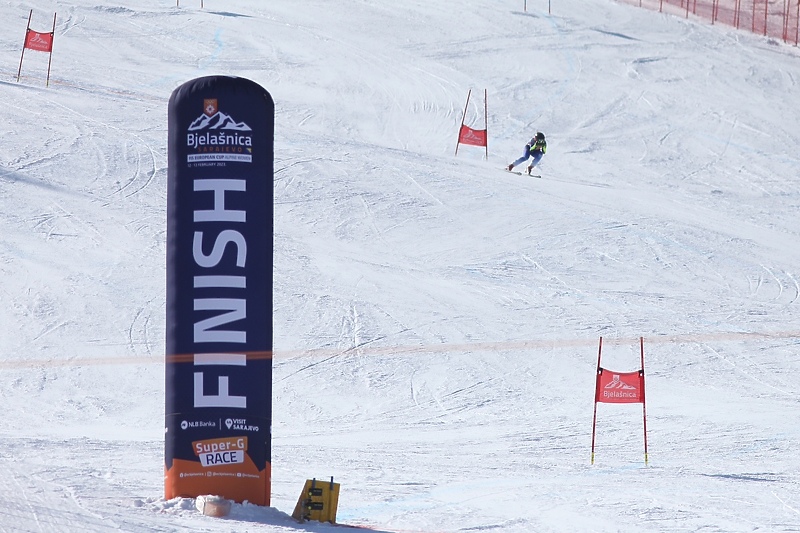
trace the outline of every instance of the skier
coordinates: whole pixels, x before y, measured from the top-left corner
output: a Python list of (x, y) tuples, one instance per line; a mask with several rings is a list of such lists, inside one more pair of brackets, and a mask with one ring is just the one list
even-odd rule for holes
[(545, 135), (541, 132), (537, 132), (535, 136), (526, 144), (523, 156), (507, 166), (507, 170), (511, 171), (514, 167), (527, 161), (529, 157), (533, 158), (532, 162), (527, 168), (527, 173), (531, 175), (531, 170), (536, 166), (546, 152), (547, 146)]

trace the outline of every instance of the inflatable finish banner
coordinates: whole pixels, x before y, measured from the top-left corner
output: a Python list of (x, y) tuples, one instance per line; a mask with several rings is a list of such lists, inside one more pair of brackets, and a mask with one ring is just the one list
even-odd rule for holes
[(167, 240), (165, 490), (166, 499), (212, 494), (261, 505), (270, 505), (271, 461), (273, 184), (274, 103), (269, 93), (252, 81), (242, 78), (214, 76), (195, 79), (178, 87), (170, 98), (168, 115), (169, 125)]

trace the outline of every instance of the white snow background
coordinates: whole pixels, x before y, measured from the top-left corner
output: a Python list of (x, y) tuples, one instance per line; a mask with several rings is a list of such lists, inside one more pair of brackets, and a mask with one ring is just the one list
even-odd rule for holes
[[(338, 521), (386, 532), (769, 532), (800, 531), (800, 50), (742, 31), (603, 0), (560, 0), (551, 2), (512, 0), (204, 0), (119, 2), (8, 0), (0, 2), (0, 406), (0, 532), (342, 531), (324, 523), (296, 524), (290, 516), (306, 478), (341, 482)], [(273, 449), (272, 507), (236, 504), (227, 519), (203, 517), (189, 499), (163, 499), (166, 174), (168, 97), (179, 84), (213, 73), (247, 77), (267, 88), (276, 102)], [(650, 466), (644, 466), (641, 405), (598, 405), (596, 462), (589, 464), (597, 345), (603, 336), (603, 367), (624, 372), (639, 369), (638, 337), (644, 337)], [(502, 171), (537, 129), (547, 133), (549, 148), (536, 179)], [(50, 87), (44, 87), (48, 54), (27, 50), (20, 83), (16, 78), (26, 21), (32, 7), (32, 29), (48, 32), (58, 12)], [(466, 124), (483, 128), (482, 90), (488, 90), (489, 151), (464, 145), (453, 155), (468, 90), (474, 90)]]

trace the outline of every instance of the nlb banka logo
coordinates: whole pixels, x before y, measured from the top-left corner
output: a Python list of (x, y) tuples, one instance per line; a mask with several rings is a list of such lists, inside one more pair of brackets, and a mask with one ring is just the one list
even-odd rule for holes
[(252, 128), (244, 122), (237, 122), (233, 117), (220, 111), (218, 99), (204, 99), (203, 113), (188, 126), (186, 141), (187, 147), (194, 152), (187, 155), (187, 163), (241, 162), (246, 163), (252, 163), (252, 149), (253, 145)]
[(182, 420), (180, 426), (182, 430), (203, 428), (207, 428), (216, 427), (216, 422), (212, 421), (194, 421)]

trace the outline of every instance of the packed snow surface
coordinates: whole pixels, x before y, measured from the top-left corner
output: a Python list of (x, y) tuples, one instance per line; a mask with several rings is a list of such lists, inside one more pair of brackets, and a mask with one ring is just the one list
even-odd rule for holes
[[(290, 516), (306, 478), (341, 482), (338, 522), (385, 532), (545, 532), (800, 531), (800, 105), (799, 49), (731, 28), (601, 0), (512, 0), (225, 0), (181, 0), (128, 0), (124, 4), (42, 0), (0, 1), (0, 275), (0, 399), (5, 410), (0, 435), (0, 532), (342, 531), (322, 523), (297, 524)], [(228, 518), (203, 517), (190, 499), (163, 499), (167, 102), (174, 88), (191, 79), (216, 73), (250, 78), (268, 90), (276, 102), (272, 506), (236, 504)], [(603, 367), (622, 372), (638, 370), (642, 337), (646, 368), (648, 465), (644, 460), (642, 404), (598, 404), (595, 463), (589, 464), (599, 338), (603, 338)], [(539, 179), (504, 172), (536, 130), (548, 135)], [(48, 54), (27, 50), (19, 82), (16, 77), (29, 10), (33, 30), (49, 32), (57, 12), (50, 84), (46, 88)], [(488, 129), (489, 149), (455, 144), (470, 89), (465, 124)], [(488, 124), (484, 124), (483, 90), (488, 96)]]

